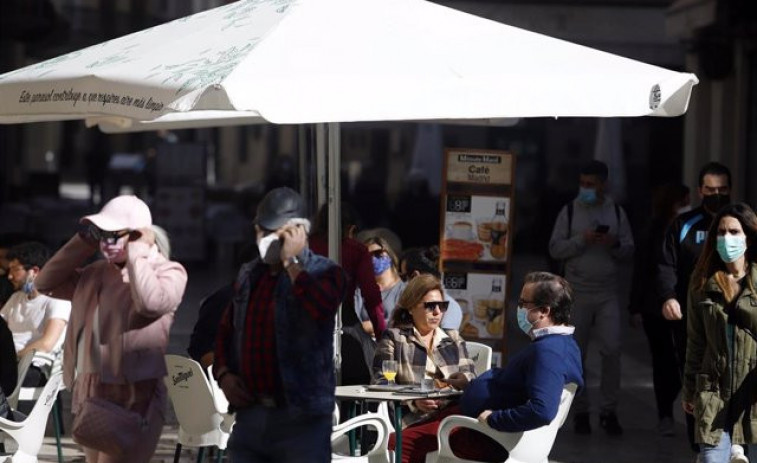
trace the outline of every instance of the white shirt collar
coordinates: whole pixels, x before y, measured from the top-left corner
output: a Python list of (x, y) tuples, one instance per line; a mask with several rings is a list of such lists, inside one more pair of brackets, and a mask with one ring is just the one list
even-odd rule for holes
[(572, 335), (575, 330), (575, 326), (561, 325), (555, 325), (542, 328), (532, 330), (532, 338), (536, 339), (540, 337), (552, 334), (568, 335)]

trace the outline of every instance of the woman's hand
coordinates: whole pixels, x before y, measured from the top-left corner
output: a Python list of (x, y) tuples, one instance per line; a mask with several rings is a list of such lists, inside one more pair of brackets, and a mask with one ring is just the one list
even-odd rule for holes
[(440, 401), (431, 399), (418, 399), (413, 402), (416, 407), (423, 412), (427, 413), (438, 410)]
[(685, 413), (692, 415), (694, 414), (694, 403), (692, 402), (682, 401), (682, 407)]
[(145, 228), (141, 228), (137, 230), (130, 233), (130, 241), (142, 242), (147, 244), (151, 247), (155, 242), (155, 233), (151, 228), (147, 227)]
[(479, 422), (483, 424), (488, 425), (487, 418), (492, 414), (492, 410), (484, 410), (477, 418)]

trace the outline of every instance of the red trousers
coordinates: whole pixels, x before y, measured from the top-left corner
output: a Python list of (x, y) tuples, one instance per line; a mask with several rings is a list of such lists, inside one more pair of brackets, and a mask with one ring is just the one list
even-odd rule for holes
[[(438, 450), (437, 434), (441, 420), (447, 416), (461, 413), (459, 406), (454, 405), (443, 410), (431, 421), (427, 421), (409, 426), (402, 431), (402, 463), (424, 463), (426, 454), (430, 452)], [(457, 457), (485, 462), (504, 462), (508, 457), (507, 451), (495, 441), (484, 434), (465, 428), (461, 428), (453, 431), (450, 435), (450, 446)], [(396, 445), (395, 434), (391, 434), (389, 441), (389, 450), (395, 450)]]

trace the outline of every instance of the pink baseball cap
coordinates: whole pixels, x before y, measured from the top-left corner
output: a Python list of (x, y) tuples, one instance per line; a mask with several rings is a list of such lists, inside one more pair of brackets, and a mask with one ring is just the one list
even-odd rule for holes
[(135, 196), (131, 195), (123, 195), (115, 198), (106, 203), (99, 213), (83, 217), (80, 222), (90, 221), (102, 230), (109, 231), (132, 230), (149, 227), (152, 225), (151, 213), (147, 205), (141, 200)]

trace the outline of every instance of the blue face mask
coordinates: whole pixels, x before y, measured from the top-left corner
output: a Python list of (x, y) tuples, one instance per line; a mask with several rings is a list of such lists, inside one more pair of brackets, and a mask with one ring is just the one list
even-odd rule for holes
[(26, 279), (26, 280), (22, 286), (22, 290), (26, 295), (30, 294), (34, 291), (34, 287), (33, 278), (31, 275), (28, 275)]
[(517, 320), (519, 328), (526, 334), (530, 336), (530, 333), (533, 327), (533, 325), (527, 318), (528, 313), (528, 309), (521, 306), (517, 307)]
[(379, 275), (391, 267), (392, 263), (391, 258), (386, 255), (379, 257), (372, 257), (374, 273), (375, 275)]
[(729, 263), (733, 262), (743, 256), (747, 248), (746, 243), (746, 236), (740, 236), (726, 235), (717, 237), (717, 251), (720, 257), (724, 262)]
[(579, 187), (578, 200), (585, 204), (591, 205), (597, 203), (597, 194), (595, 188), (589, 188)]

